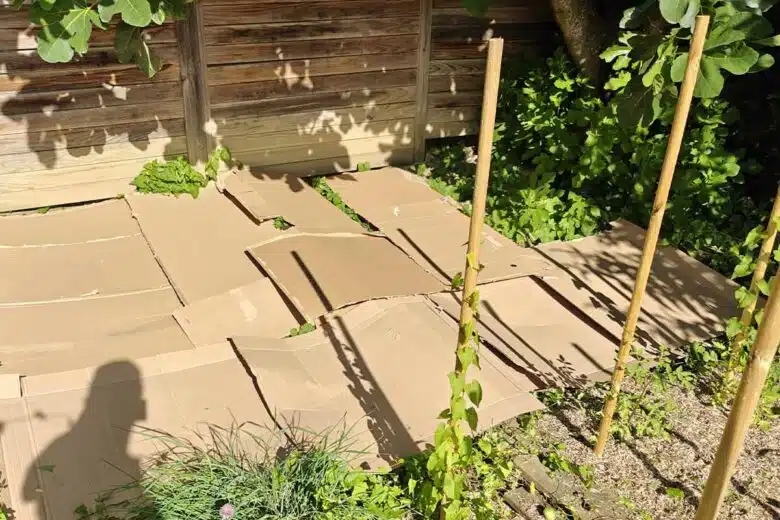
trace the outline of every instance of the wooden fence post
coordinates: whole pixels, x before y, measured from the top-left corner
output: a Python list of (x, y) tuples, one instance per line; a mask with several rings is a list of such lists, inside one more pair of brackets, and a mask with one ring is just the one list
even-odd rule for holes
[[(774, 247), (777, 231), (776, 219), (780, 217), (780, 184), (770, 214), (764, 240), (761, 247), (749, 289), (750, 293), (759, 296), (759, 285), (764, 279), (766, 272)], [(745, 338), (745, 334), (752, 322), (758, 298), (756, 297), (743, 311), (740, 321), (741, 326), (734, 340), (733, 344), (727, 381), (732, 381), (736, 373)]]
[(433, 0), (420, 0), (420, 29), (417, 50), (417, 61), (414, 128), (413, 133), (413, 162), (418, 163), (425, 161), (425, 149), (428, 103), (429, 77), (431, 42), (432, 20)]
[(491, 38), (488, 43), (487, 61), (482, 108), (475, 181), (467, 253), (467, 257), (472, 259), (466, 262), (459, 323), (460, 329), (472, 319), (471, 296), (475, 290), (478, 272), (480, 244), (484, 222), (486, 202), (492, 153), (493, 137), (500, 79), (500, 73), (503, 49), (503, 38)]
[(694, 520), (716, 520), (736, 464), (743, 447), (746, 434), (750, 426), (758, 402), (780, 342), (780, 279), (777, 279), (771, 292), (751, 355), (743, 376), (704, 490), (696, 515)]
[(696, 23), (684, 77), (680, 90), (671, 130), (656, 192), (634, 288), (611, 381), (610, 389), (606, 397), (598, 436), (594, 451), (600, 457), (603, 453), (610, 434), (612, 421), (625, 372), (626, 361), (633, 345), (635, 332), (643, 299), (656, 249), (666, 205), (683, 137), (698, 74), (701, 57), (709, 23), (709, 16), (696, 16)]
[(188, 2), (186, 6), (187, 14), (185, 19), (176, 21), (176, 31), (180, 55), (182, 91), (187, 148), (189, 161), (193, 164), (202, 167), (213, 147), (213, 138), (206, 132), (205, 125), (211, 119), (209, 97), (207, 81), (207, 70), (203, 32), (203, 18), (201, 2)]

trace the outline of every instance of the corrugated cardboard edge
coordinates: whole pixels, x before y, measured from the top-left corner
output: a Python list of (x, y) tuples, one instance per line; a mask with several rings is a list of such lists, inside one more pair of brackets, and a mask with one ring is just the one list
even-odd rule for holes
[[(229, 175), (225, 176), (222, 192), (230, 197), (258, 224), (284, 216), (278, 211), (274, 211), (271, 204), (256, 190), (251, 187), (241, 179), (239, 172), (234, 171)], [(269, 211), (264, 214), (258, 212), (258, 207), (265, 207)]]
[[(216, 344), (185, 350), (166, 353), (130, 360), (138, 369), (138, 374), (141, 379), (177, 372), (210, 364), (235, 360), (234, 352), (227, 342), (221, 342)], [(50, 394), (85, 388), (89, 387), (92, 383), (92, 376), (97, 367), (93, 366), (64, 372), (44, 374), (22, 378), (22, 393), (24, 397)], [(107, 380), (106, 384), (120, 383), (124, 380), (118, 378), (114, 380)]]
[[(327, 233), (296, 232), (275, 237), (247, 248), (246, 250), (267, 275), (307, 322), (314, 322), (320, 316), (312, 316), (307, 313), (297, 298), (289, 291), (285, 285), (260, 257), (252, 251), (256, 248), (274, 242), (292, 237), (304, 236), (321, 237), (354, 238), (369, 237), (386, 240), (391, 245), (401, 252), (412, 264), (420, 268), (426, 274), (431, 275), (394, 243), (385, 236), (377, 233), (347, 233), (341, 232)], [(419, 296), (440, 292), (441, 288), (433, 291), (404, 295), (379, 297), (347, 302), (337, 309), (324, 315), (329, 315), (342, 309), (349, 308), (358, 304), (370, 301)]]
[(20, 374), (2, 374), (0, 377), (0, 399), (12, 399), (21, 398), (22, 392), (21, 378)]

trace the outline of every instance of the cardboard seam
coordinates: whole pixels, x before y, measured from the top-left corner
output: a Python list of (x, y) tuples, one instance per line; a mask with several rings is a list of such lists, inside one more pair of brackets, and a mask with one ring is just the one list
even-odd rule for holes
[(56, 299), (32, 301), (18, 302), (8, 302), (0, 303), (0, 308), (14, 308), (62, 303), (69, 303), (93, 300), (99, 300), (120, 297), (130, 296), (155, 292), (171, 289), (170, 285), (165, 285), (153, 288), (109, 294), (96, 294), (83, 296), (58, 298)]
[(0, 250), (5, 249), (30, 249), (39, 248), (62, 247), (78, 246), (120, 240), (130, 238), (141, 235), (140, 229), (139, 231), (140, 232), (126, 235), (118, 235), (111, 237), (97, 238), (78, 242), (60, 243), (33, 244), (11, 245), (0, 244)]

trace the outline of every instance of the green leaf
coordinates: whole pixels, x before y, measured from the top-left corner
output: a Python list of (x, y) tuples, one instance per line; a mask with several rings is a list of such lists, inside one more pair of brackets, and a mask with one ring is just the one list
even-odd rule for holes
[(745, 40), (754, 41), (760, 41), (771, 36), (772, 32), (772, 25), (763, 16), (748, 12), (736, 10), (732, 4), (726, 3), (717, 8), (712, 30), (708, 35), (704, 47), (705, 51), (714, 48)]
[(759, 53), (747, 45), (743, 42), (737, 42), (728, 46), (718, 48), (717, 51), (707, 55), (708, 59), (712, 60), (718, 66), (735, 75), (741, 75), (746, 73), (759, 61)]
[(119, 14), (124, 22), (130, 25), (138, 27), (147, 27), (152, 21), (152, 13), (151, 6), (148, 0), (100, 0), (98, 7), (101, 19), (105, 22), (109, 22), (115, 14)]
[(642, 77), (642, 84), (646, 87), (651, 87), (656, 77), (660, 73), (665, 62), (665, 57), (659, 57), (658, 59), (654, 60), (653, 64), (648, 70)]
[(608, 62), (612, 62), (616, 58), (620, 56), (630, 54), (631, 48), (627, 46), (618, 45), (614, 45), (609, 47), (600, 54), (600, 58)]
[(765, 38), (753, 41), (752, 43), (763, 46), (768, 46), (775, 47), (780, 46), (780, 34), (767, 38)]
[(466, 387), (466, 392), (470, 400), (475, 406), (479, 406), (482, 400), (483, 395), (482, 392), (482, 388), (480, 384), (477, 380), (471, 380)]
[(472, 431), (476, 431), (478, 426), (478, 416), (477, 411), (474, 407), (470, 407), (465, 410), (466, 419)]
[(753, 258), (749, 256), (745, 256), (740, 259), (739, 264), (735, 268), (732, 274), (731, 278), (735, 279), (743, 277), (750, 275), (753, 271)]
[(751, 69), (749, 72), (753, 73), (768, 69), (774, 65), (775, 61), (774, 57), (769, 54), (762, 54), (759, 58), (757, 62)]
[(163, 63), (161, 58), (152, 54), (151, 50), (144, 40), (141, 45), (139, 50), (136, 55), (135, 62), (140, 70), (148, 77), (151, 78), (155, 76), (162, 68)]
[(65, 32), (59, 27), (49, 25), (41, 28), (36, 38), (37, 44), (37, 51), (42, 60), (49, 63), (60, 63), (69, 62), (73, 57), (74, 53), (73, 49), (67, 39), (62, 37)]
[(688, 28), (692, 26), (696, 15), (700, 9), (699, 0), (660, 0), (659, 7), (662, 15), (668, 23), (678, 24), (682, 27)]
[(622, 29), (633, 29), (639, 27), (647, 18), (651, 9), (657, 4), (657, 0), (645, 0), (642, 4), (624, 10), (623, 15), (619, 23), (619, 27)]
[(455, 372), (451, 372), (448, 376), (451, 390), (451, 395), (461, 395), (466, 387), (465, 379), (466, 375), (465, 372), (460, 372), (462, 373), (456, 375)]
[(131, 25), (121, 22), (117, 25), (115, 41), (115, 50), (119, 63), (129, 63), (133, 61), (142, 43), (142, 37), (141, 28), (131, 26)]
[(760, 280), (762, 281), (758, 282), (757, 286), (762, 295), (769, 297), (771, 290), (771, 280)]
[(678, 499), (682, 499), (686, 497), (684, 491), (678, 488), (672, 487), (667, 487), (666, 490), (666, 494), (670, 497)]
[(614, 91), (619, 90), (627, 85), (630, 81), (632, 77), (631, 73), (627, 71), (621, 71), (617, 76), (613, 76), (605, 83), (604, 88), (607, 90), (612, 90)]
[(718, 96), (722, 90), (724, 85), (724, 80), (717, 63), (707, 56), (703, 56), (701, 62), (699, 76), (694, 89), (694, 96), (698, 98), (713, 98)]
[(687, 63), (689, 53), (685, 52), (677, 56), (673, 62), (671, 67), (670, 74), (672, 81), (676, 83), (680, 83), (683, 79)]

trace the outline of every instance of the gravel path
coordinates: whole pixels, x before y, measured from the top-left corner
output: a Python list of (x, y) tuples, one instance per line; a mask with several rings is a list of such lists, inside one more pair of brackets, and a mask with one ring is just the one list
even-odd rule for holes
[[(626, 442), (611, 441), (603, 459), (596, 458), (591, 451), (591, 440), (595, 438), (595, 425), (582, 409), (570, 409), (543, 413), (537, 423), (533, 443), (541, 447), (556, 442), (565, 443), (565, 455), (575, 463), (591, 465), (595, 471), (594, 487), (617, 490), (623, 502), (633, 509), (636, 518), (642, 520), (689, 520), (693, 518), (712, 461), (727, 419), (725, 412), (708, 404), (705, 399), (673, 387), (670, 391), (679, 408), (673, 419), (670, 439), (642, 439)], [(721, 513), (720, 519), (767, 520), (780, 520), (780, 420), (775, 420), (767, 432), (752, 427)], [(528, 434), (514, 422), (501, 427), (510, 439), (522, 444), (528, 442)], [(667, 488), (677, 488), (685, 493), (684, 499), (667, 495)]]

